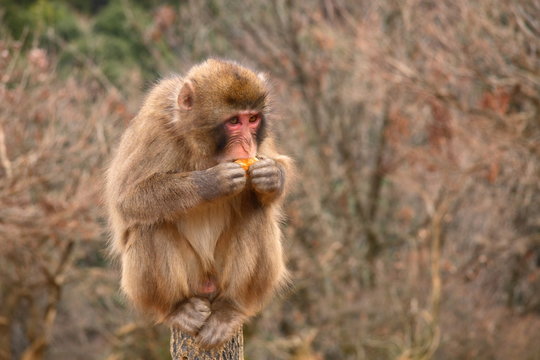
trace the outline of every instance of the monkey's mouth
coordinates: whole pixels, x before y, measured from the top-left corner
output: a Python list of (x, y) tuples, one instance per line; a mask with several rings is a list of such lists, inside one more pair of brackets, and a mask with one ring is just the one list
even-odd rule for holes
[(235, 139), (225, 148), (224, 155), (225, 160), (232, 161), (239, 159), (251, 158), (255, 156), (257, 151), (256, 147), (253, 142), (245, 139)]

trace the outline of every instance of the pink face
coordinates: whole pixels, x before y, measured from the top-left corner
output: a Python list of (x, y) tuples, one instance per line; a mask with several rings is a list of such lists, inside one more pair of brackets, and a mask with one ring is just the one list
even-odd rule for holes
[(254, 157), (257, 153), (257, 145), (255, 136), (261, 123), (261, 117), (260, 113), (253, 111), (243, 111), (229, 118), (225, 123), (225, 130), (227, 134), (228, 141), (225, 148), (223, 160), (228, 161), (239, 159)]

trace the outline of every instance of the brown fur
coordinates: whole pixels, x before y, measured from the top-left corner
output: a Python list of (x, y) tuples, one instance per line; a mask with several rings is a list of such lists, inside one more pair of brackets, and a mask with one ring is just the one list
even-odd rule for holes
[[(113, 236), (111, 244), (112, 252), (120, 257), (122, 265), (122, 289), (136, 307), (162, 321), (178, 325), (192, 332), (194, 328), (200, 329), (199, 340), (203, 345), (214, 346), (225, 341), (240, 324), (256, 313), (286, 278), (279, 224), (281, 217), (280, 206), (291, 165), (289, 158), (276, 152), (271, 132), (259, 143), (258, 154), (268, 162), (259, 165), (260, 180), (253, 169), (253, 184), (239, 175), (233, 164), (219, 164), (214, 129), (230, 115), (246, 109), (266, 112), (268, 91), (264, 79), (246, 68), (228, 62), (209, 60), (191, 69), (185, 79), (177, 76), (163, 80), (150, 91), (141, 109), (124, 134), (107, 174), (106, 196)], [(212, 296), (209, 313), (200, 299), (199, 288), (209, 279), (215, 280), (217, 291)], [(193, 97), (183, 108), (183, 93)]]

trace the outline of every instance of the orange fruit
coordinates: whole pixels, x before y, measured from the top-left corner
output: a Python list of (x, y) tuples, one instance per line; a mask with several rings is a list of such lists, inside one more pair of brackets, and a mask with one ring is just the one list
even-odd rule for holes
[(249, 167), (253, 164), (259, 160), (255, 157), (251, 157), (253, 158), (238, 159), (234, 161), (236, 163), (242, 166), (243, 169), (247, 171)]

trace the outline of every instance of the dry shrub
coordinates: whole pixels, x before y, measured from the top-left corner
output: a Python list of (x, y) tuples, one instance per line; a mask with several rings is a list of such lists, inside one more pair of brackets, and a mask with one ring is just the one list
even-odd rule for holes
[[(132, 115), (118, 90), (106, 86), (90, 73), (75, 73), (64, 80), (57, 75), (55, 59), (50, 59), (46, 50), (37, 48), (22, 53), (20, 43), (7, 39), (0, 43), (1, 64), (0, 103), (0, 157), (2, 166), (0, 170), (0, 272), (0, 301), (3, 305), (0, 310), (0, 359), (40, 359), (50, 346), (50, 358), (94, 358), (96, 349), (105, 349), (105, 354), (139, 341), (138, 332), (145, 333), (152, 342), (158, 336), (154, 328), (140, 330), (133, 323), (129, 332), (125, 331), (131, 317), (117, 291), (118, 276), (109, 267), (105, 249), (105, 217), (101, 207), (103, 169), (115, 140)], [(163, 352), (149, 347), (139, 354), (154, 354)], [(124, 350), (127, 356), (133, 350)]]
[[(216, 0), (211, 5), (193, 1), (157, 9), (144, 41), (177, 54), (170, 64), (156, 46), (152, 54), (160, 71), (183, 70), (209, 54), (238, 59), (272, 74), (276, 98), (277, 128), (283, 147), (296, 158), (302, 179), (287, 203), (286, 244), (295, 285), (281, 300), (273, 302), (246, 330), (246, 353), (252, 359), (480, 359), (535, 358), (540, 350), (534, 336), (540, 329), (539, 155), (540, 69), (540, 7), (529, 1), (500, 2), (492, 0), (445, 2), (423, 1), (307, 1), (243, 2)], [(158, 330), (129, 312), (117, 292), (117, 276), (104, 259), (104, 221), (99, 202), (102, 169), (121, 131), (136, 110), (142, 94), (138, 72), (131, 72), (122, 91), (115, 89), (93, 65), (62, 79), (56, 77), (55, 59), (37, 48), (25, 55), (12, 40), (2, 42), (0, 52), (0, 131), (0, 257), (0, 300), (0, 359), (38, 352), (48, 347), (50, 358), (92, 358), (96, 349), (113, 358), (167, 358), (167, 330)]]

